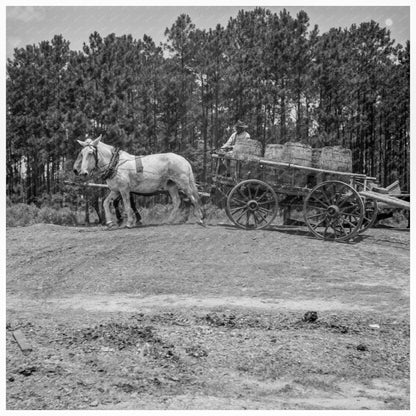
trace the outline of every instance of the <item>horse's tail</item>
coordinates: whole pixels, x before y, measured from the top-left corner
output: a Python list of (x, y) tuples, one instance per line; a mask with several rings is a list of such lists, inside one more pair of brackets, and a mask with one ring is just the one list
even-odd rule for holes
[(190, 185), (192, 189), (193, 192), (197, 192), (195, 193), (198, 194), (198, 191), (194, 175), (193, 170), (191, 165), (189, 176)]
[(192, 192), (196, 193), (198, 197), (198, 201), (199, 200), (198, 189), (196, 183), (195, 177), (194, 176), (192, 162), (187, 158), (183, 156), (182, 156), (188, 163), (189, 167), (189, 171), (188, 175), (189, 179), (189, 184), (191, 188)]
[(192, 165), (190, 161), (186, 159), (188, 161), (189, 165), (189, 184), (191, 191), (193, 195), (192, 195), (195, 200), (196, 207), (194, 204), (195, 209), (198, 211), (201, 218), (201, 224), (204, 224), (204, 220), (206, 215), (204, 210), (201, 206), (201, 201), (198, 190), (193, 171)]

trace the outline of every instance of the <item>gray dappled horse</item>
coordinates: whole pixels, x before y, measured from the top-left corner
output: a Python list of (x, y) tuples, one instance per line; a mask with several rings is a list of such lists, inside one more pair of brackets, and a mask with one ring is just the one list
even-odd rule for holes
[(127, 214), (127, 228), (134, 227), (135, 221), (130, 202), (130, 192), (142, 195), (152, 195), (161, 191), (168, 191), (172, 199), (173, 209), (169, 218), (169, 222), (175, 218), (180, 206), (181, 200), (179, 193), (179, 189), (188, 197), (192, 204), (199, 224), (204, 224), (204, 217), (200, 205), (198, 193), (190, 163), (182, 156), (172, 153), (162, 153), (138, 157), (101, 142), (101, 135), (94, 140), (87, 139), (85, 142), (77, 140), (83, 148), (75, 161), (73, 169), (75, 174), (86, 177), (94, 172), (101, 173), (111, 191), (103, 203), (108, 228), (113, 226), (112, 215), (110, 209), (110, 205), (120, 194)]

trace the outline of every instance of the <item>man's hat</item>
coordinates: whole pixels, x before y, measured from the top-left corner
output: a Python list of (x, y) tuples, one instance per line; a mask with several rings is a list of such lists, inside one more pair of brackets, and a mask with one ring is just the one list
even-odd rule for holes
[(238, 120), (234, 127), (239, 127), (245, 129), (249, 127), (241, 121), (239, 120)]

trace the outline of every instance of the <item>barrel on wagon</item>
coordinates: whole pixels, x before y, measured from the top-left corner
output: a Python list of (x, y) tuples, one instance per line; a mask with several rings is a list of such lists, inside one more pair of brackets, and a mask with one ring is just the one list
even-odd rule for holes
[(341, 172), (352, 172), (352, 153), (350, 149), (347, 149), (340, 146), (325, 146), (327, 147), (312, 149), (312, 166), (316, 168)]
[(243, 140), (237, 140), (233, 148), (232, 155), (236, 158), (240, 160), (253, 160), (262, 156), (262, 147), (260, 142), (256, 140), (250, 139)]
[[(298, 142), (288, 142), (284, 144), (270, 144), (266, 146), (264, 158), (272, 161), (288, 163), (299, 166), (312, 167), (312, 150), (311, 146)], [(301, 170), (291, 170), (286, 167), (281, 167), (279, 168), (267, 168), (264, 178), (267, 182), (272, 183), (282, 182), (289, 183), (295, 186), (306, 186), (308, 173)]]

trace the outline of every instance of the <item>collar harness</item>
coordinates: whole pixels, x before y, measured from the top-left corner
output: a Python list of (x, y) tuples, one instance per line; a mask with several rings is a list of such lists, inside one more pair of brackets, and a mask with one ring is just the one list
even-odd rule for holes
[[(110, 161), (106, 166), (104, 171), (100, 172), (101, 174), (101, 178), (104, 180), (112, 179), (116, 174), (117, 172), (117, 167), (119, 160), (120, 152), (120, 148), (116, 147), (115, 147), (112, 153)], [(97, 147), (91, 146), (93, 150), (93, 153), (95, 162), (95, 166), (93, 170), (99, 170), (98, 163), (98, 151)]]

